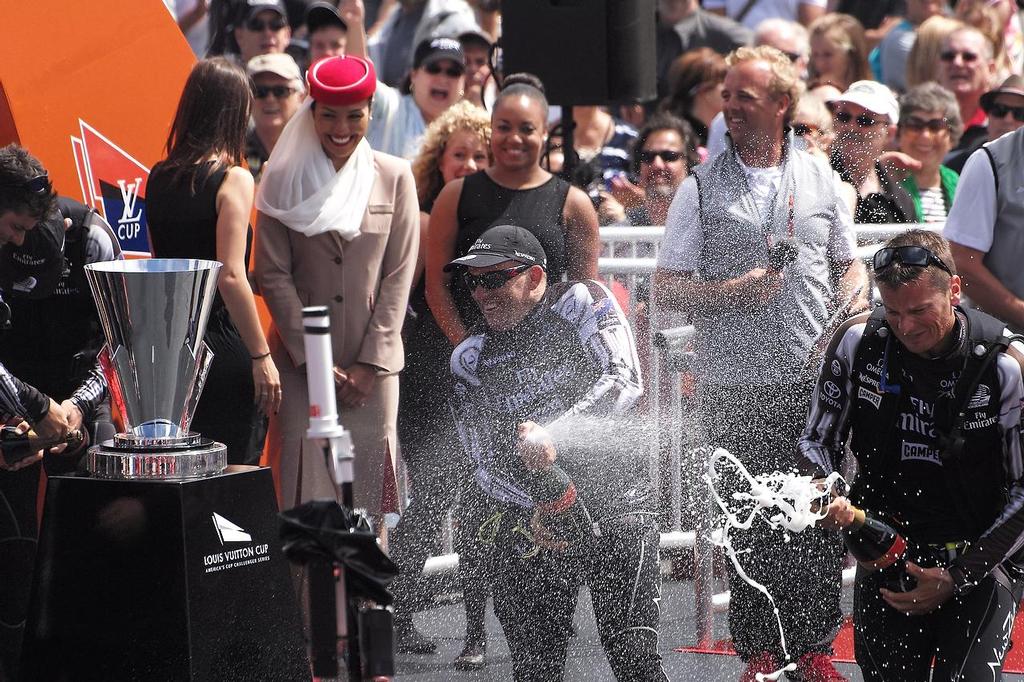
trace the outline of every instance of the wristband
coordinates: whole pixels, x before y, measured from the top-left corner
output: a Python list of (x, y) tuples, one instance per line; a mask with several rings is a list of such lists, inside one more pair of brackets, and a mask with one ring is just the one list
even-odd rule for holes
[(252, 361), (260, 360), (267, 357), (271, 355), (271, 351), (267, 351), (266, 353), (260, 355), (252, 356), (251, 357)]

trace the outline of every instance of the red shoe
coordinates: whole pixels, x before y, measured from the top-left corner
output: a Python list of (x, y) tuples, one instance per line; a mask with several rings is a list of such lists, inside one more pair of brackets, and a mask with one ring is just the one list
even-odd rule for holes
[(835, 668), (830, 657), (823, 653), (806, 653), (797, 661), (797, 672), (803, 682), (848, 682), (847, 678), (843, 677)]
[(778, 670), (782, 667), (777, 657), (772, 652), (763, 652), (748, 660), (746, 669), (741, 677), (739, 682), (757, 682), (757, 674), (767, 675)]

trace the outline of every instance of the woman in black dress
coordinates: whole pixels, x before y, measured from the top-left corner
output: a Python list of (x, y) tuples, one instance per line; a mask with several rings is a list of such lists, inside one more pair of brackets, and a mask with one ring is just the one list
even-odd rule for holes
[(217, 294), (204, 339), (215, 355), (190, 429), (227, 445), (228, 461), (233, 464), (256, 464), (261, 454), (265, 429), (260, 412), (267, 414), (277, 411), (281, 398), (280, 380), (259, 321), (254, 298), (247, 276), (252, 230), (248, 223), (255, 189), (252, 175), (240, 165), (244, 152), (245, 134), (252, 104), (251, 83), (242, 68), (220, 57), (197, 62), (188, 78), (167, 141), (167, 157), (153, 168), (147, 184), (147, 217), (151, 250), (155, 257), (208, 259), (221, 262)]

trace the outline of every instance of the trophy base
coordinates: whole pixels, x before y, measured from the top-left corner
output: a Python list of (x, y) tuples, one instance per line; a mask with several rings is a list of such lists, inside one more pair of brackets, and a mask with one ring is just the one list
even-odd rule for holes
[(71, 680), (78, 682), (292, 682), (310, 679), (295, 591), (279, 537), (276, 499), (270, 469), (238, 467), (219, 476), (183, 481), (137, 480), (105, 480), (82, 475), (51, 477), (48, 482), (19, 681), (32, 682)]
[(224, 444), (204, 438), (194, 432), (179, 438), (143, 438), (128, 434), (118, 434), (115, 438), (89, 448), (84, 462), (86, 471), (96, 478), (123, 480), (187, 480), (219, 475), (227, 468), (227, 452)]

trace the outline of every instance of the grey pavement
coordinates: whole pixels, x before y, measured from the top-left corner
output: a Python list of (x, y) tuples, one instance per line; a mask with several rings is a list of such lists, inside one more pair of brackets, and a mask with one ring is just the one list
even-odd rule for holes
[[(415, 621), (420, 630), (438, 643), (438, 652), (430, 656), (398, 655), (398, 681), (405, 682), (477, 682), (512, 679), (508, 649), (499, 625), (489, 606), (487, 615), (488, 643), (488, 665), (482, 672), (462, 672), (452, 669), (452, 662), (462, 650), (465, 621), (461, 604), (450, 604), (417, 615)], [(660, 648), (667, 675), (671, 681), (732, 682), (738, 680), (743, 670), (742, 662), (736, 656), (678, 653), (673, 649), (694, 644), (693, 607), (693, 593), (690, 583), (665, 581), (663, 588)], [(565, 677), (567, 681), (601, 682), (614, 680), (599, 641), (587, 592), (582, 590), (575, 618), (577, 635), (570, 644), (567, 660)], [(836, 664), (839, 671), (853, 682), (863, 682), (859, 670), (854, 664)], [(725, 638), (727, 634), (725, 614), (715, 618), (716, 638)], [(1024, 675), (1003, 675), (1005, 682), (1024, 682)], [(849, 609), (848, 597), (843, 607)]]

